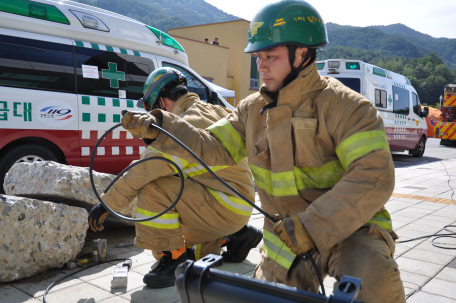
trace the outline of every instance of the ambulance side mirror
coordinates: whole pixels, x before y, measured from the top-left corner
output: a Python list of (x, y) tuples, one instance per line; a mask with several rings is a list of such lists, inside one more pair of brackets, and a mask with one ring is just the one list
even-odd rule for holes
[(424, 118), (429, 116), (429, 107), (424, 107), (424, 111), (421, 113), (420, 114), (421, 117), (425, 117)]

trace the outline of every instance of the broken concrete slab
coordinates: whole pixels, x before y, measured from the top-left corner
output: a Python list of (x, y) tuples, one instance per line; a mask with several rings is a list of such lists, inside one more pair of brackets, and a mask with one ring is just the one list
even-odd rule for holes
[[(87, 168), (66, 165), (50, 161), (40, 161), (33, 163), (17, 163), (6, 174), (3, 186), (5, 191), (9, 195), (22, 196), (60, 203), (65, 203), (73, 206), (82, 207), (89, 210), (99, 202), (94, 193), (90, 182), (89, 169)], [(98, 193), (101, 194), (115, 177), (115, 175), (97, 172), (93, 171), (94, 182)], [(136, 198), (119, 213), (128, 217), (136, 217)], [(113, 215), (107, 218), (113, 219)], [(128, 225), (134, 225), (129, 222)]]
[(1, 232), (0, 237), (0, 282), (7, 282), (30, 277), (50, 268), (61, 267), (70, 260), (75, 258), (83, 246), (88, 226), (88, 214), (85, 209), (22, 197), (17, 197), (5, 195), (0, 195), (0, 228)]

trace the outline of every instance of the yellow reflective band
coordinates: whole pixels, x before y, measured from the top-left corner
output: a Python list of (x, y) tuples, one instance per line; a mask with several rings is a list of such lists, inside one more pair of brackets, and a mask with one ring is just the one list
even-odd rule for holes
[(228, 194), (218, 191), (216, 191), (208, 187), (207, 188), (210, 192), (216, 199), (219, 202), (225, 207), (231, 211), (237, 214), (245, 216), (251, 216), (253, 209), (253, 207), (245, 201)]
[(376, 223), (383, 228), (387, 230), (392, 230), (392, 220), (390, 215), (389, 213), (385, 208), (385, 210), (378, 212), (366, 223), (368, 223), (373, 224), (371, 223)]
[(297, 189), (300, 190), (308, 188), (330, 188), (334, 186), (338, 182), (341, 180), (346, 170), (341, 165), (340, 161), (336, 160), (325, 164), (320, 167), (294, 167), (294, 173), (296, 181)]
[(192, 247), (194, 249), (195, 255), (195, 261), (198, 261), (200, 259), (201, 249), (201, 244), (197, 244)]
[[(180, 228), (180, 222), (178, 213), (174, 214), (165, 214), (153, 220), (141, 222), (136, 223), (140, 224), (160, 229), (175, 229)], [(136, 214), (136, 219), (143, 219), (157, 215), (158, 213), (148, 211), (144, 209), (137, 207)]]
[[(148, 149), (150, 149), (154, 151), (159, 153), (165, 158), (172, 161), (182, 170), (184, 169), (184, 167), (188, 165), (188, 162), (186, 160), (173, 156), (163, 153), (155, 149), (150, 146), (148, 146)], [(176, 174), (178, 173), (177, 169), (173, 166), (172, 167)], [(185, 175), (184, 176), (185, 178)]]
[(298, 191), (296, 187), (294, 172), (273, 173), (269, 170), (258, 167), (249, 162), (250, 167), (255, 181), (256, 186), (266, 191), (268, 194), (279, 197), (284, 196), (298, 195)]
[(292, 253), (290, 249), (280, 240), (280, 238), (263, 228), (263, 248), (267, 256), (273, 260), (280, 265), (288, 269), (290, 268), (293, 262), (296, 257), (296, 255)]
[(353, 135), (346, 139), (336, 148), (336, 152), (341, 163), (345, 170), (354, 160), (367, 154), (374, 150), (380, 149), (384, 149), (390, 152), (388, 141), (386, 135), (384, 131), (376, 130), (371, 130), (373, 131), (360, 132)]
[[(185, 171), (184, 169), (183, 172), (188, 178), (203, 174), (209, 172), (204, 167), (200, 165), (195, 163), (192, 163), (185, 167)], [(209, 167), (213, 172), (217, 172), (218, 171), (230, 167), (228, 166), (209, 166)]]
[(223, 147), (227, 150), (235, 162), (238, 164), (247, 157), (246, 146), (245, 142), (241, 135), (237, 131), (225, 117), (207, 128), (212, 134), (216, 136), (218, 140), (222, 143)]

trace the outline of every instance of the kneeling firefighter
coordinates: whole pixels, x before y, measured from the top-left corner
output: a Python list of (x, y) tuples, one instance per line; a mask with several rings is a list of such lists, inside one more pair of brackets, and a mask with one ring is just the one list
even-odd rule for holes
[[(154, 140), (150, 145), (165, 152), (178, 146), (164, 134), (148, 132), (151, 124), (157, 124), (178, 138), (192, 150), (208, 165), (237, 165), (247, 157), (254, 177), (263, 209), (270, 214), (278, 214), (276, 224), (265, 218), (263, 236), (262, 258), (254, 273), (255, 278), (283, 284), (318, 293), (318, 280), (312, 264), (299, 255), (305, 252), (310, 253), (323, 276), (328, 275), (336, 279), (335, 289), (344, 274), (362, 279), (362, 288), (357, 299), (366, 302), (405, 302), (404, 290), (397, 264), (393, 258), (395, 247), (391, 218), (384, 206), (390, 197), (395, 183), (394, 167), (383, 122), (378, 112), (371, 102), (333, 78), (319, 76), (316, 64), (316, 49), (328, 44), (325, 25), (319, 13), (307, 2), (298, 0), (284, 0), (264, 6), (253, 19), (249, 31), (249, 40), (245, 53), (256, 53), (258, 69), (264, 83), (258, 92), (241, 101), (234, 112), (204, 130), (198, 130), (184, 120), (168, 112), (157, 110), (148, 115), (125, 114), (121, 120), (128, 130)], [(145, 119), (149, 122), (140, 125), (135, 122)], [(190, 155), (181, 155), (185, 159), (191, 159)]]
[[(155, 288), (174, 286), (175, 270), (178, 265), (188, 259), (198, 260), (208, 254), (220, 254), (222, 244), (227, 246), (227, 251), (223, 255), (225, 262), (243, 262), (252, 247), (256, 247), (263, 237), (261, 231), (247, 224), (252, 213), (252, 206), (237, 198), (211, 176), (202, 166), (175, 156), (173, 152), (164, 153), (157, 149), (149, 147), (141, 154), (141, 158), (161, 156), (175, 162), (181, 169), (185, 177), (185, 185), (183, 195), (173, 210), (154, 220), (136, 223), (136, 231), (135, 246), (151, 250), (156, 258), (160, 260), (159, 265), (144, 277), (144, 283)], [(119, 211), (126, 206), (137, 196), (137, 218), (140, 219), (156, 215), (172, 204), (178, 193), (181, 185), (181, 180), (176, 174), (175, 168), (168, 163), (157, 160), (143, 163), (132, 168), (117, 181), (102, 198), (114, 211)], [(147, 111), (158, 108), (174, 115), (187, 122), (197, 129), (207, 127), (230, 114), (231, 110), (215, 105), (208, 104), (200, 101), (197, 94), (189, 93), (187, 86), (187, 78), (178, 70), (170, 68), (160, 68), (150, 74), (144, 86), (144, 97), (137, 102), (139, 108), (142, 104)], [(212, 168), (224, 180), (250, 199), (254, 199), (254, 190), (252, 176), (246, 160), (234, 166), (213, 166)], [(109, 212), (99, 203), (91, 211), (89, 217), (90, 226), (94, 231), (103, 229), (102, 224)], [(144, 139), (145, 143), (150, 144), (151, 140)], [(148, 134), (143, 134), (142, 138), (147, 138)], [(145, 121), (136, 121), (140, 124)]]

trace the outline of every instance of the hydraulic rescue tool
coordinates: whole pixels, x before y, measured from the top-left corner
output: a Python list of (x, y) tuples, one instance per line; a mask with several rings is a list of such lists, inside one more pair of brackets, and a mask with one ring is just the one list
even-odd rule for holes
[[(209, 302), (275, 302), (279, 302), (339, 303), (352, 302), (363, 303), (355, 299), (360, 289), (361, 279), (344, 276), (334, 294), (329, 297), (326, 296), (321, 274), (315, 262), (310, 253), (306, 252), (300, 256), (305, 260), (310, 260), (317, 274), (321, 289), (323, 295), (318, 295), (283, 285), (252, 279), (209, 268), (216, 264), (221, 265), (221, 256), (210, 255), (196, 262), (187, 261), (179, 266), (176, 270), (176, 287), (182, 302), (206, 302), (204, 298)], [(121, 127), (120, 123), (111, 128), (102, 135), (94, 147), (91, 156), (89, 168), (90, 181), (95, 195), (102, 205), (115, 217), (132, 222), (141, 222), (153, 220), (165, 214), (177, 204), (182, 195), (184, 188), (184, 178), (182, 170), (172, 161), (162, 157), (148, 157), (132, 163), (114, 178), (104, 191), (105, 194), (122, 175), (133, 167), (149, 160), (161, 160), (169, 163), (176, 169), (181, 180), (181, 188), (174, 202), (167, 208), (155, 216), (139, 219), (130, 218), (117, 213), (108, 206), (97, 192), (93, 178), (93, 162), (98, 147), (106, 136), (116, 128)], [(151, 125), (169, 137), (189, 153), (216, 179), (262, 214), (272, 222), (276, 224), (277, 220), (257, 206), (247, 198), (213, 172), (196, 154), (170, 133), (156, 125)], [(54, 282), (46, 289), (43, 298), (43, 302), (47, 303), (46, 296), (49, 290), (59, 282), (76, 273), (76, 272), (65, 276)], [(222, 299), (221, 292), (226, 293), (226, 297)], [(97, 265), (95, 264), (86, 268)]]

